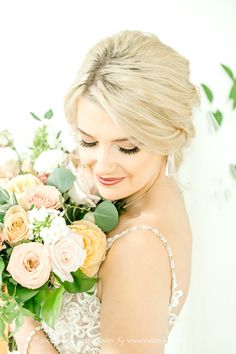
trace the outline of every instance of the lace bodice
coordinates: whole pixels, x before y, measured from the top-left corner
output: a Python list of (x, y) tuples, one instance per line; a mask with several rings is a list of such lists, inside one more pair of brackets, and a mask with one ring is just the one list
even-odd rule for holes
[[(45, 332), (61, 354), (73, 354), (77, 353), (82, 354), (101, 354), (100, 323), (100, 308), (101, 304), (99, 299), (97, 296), (97, 288), (96, 286), (92, 295), (84, 293), (71, 294), (66, 292), (64, 295), (60, 314), (54, 329), (50, 328), (43, 322), (42, 324)], [(169, 259), (172, 279), (171, 286), (171, 296), (169, 306), (169, 326), (166, 338), (166, 343), (168, 340), (168, 335), (171, 328), (175, 323), (177, 319), (177, 315), (172, 310), (179, 302), (179, 298), (183, 295), (183, 291), (177, 287), (174, 258), (170, 247), (166, 238), (162, 235), (158, 229), (148, 225), (139, 225), (128, 229), (107, 239), (106, 251), (108, 251), (116, 239), (132, 231), (141, 230), (149, 230), (153, 232), (159, 237), (167, 251)]]

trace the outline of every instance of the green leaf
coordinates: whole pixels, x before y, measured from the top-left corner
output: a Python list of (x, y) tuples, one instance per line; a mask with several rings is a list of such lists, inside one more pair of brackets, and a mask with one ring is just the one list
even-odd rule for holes
[(215, 119), (219, 126), (221, 125), (223, 119), (223, 115), (222, 114), (218, 109), (216, 112), (212, 112), (213, 115)]
[(62, 132), (63, 131), (59, 131), (56, 136), (57, 141), (59, 139)]
[(18, 285), (16, 289), (16, 291), (15, 295), (17, 298), (17, 302), (23, 302), (23, 303), (27, 301), (36, 295), (39, 291), (39, 289), (30, 289), (23, 287), (19, 285)]
[(84, 274), (79, 268), (76, 272), (71, 272), (74, 281), (73, 282), (65, 281), (63, 282), (56, 274), (55, 276), (59, 283), (64, 287), (67, 292), (72, 293), (86, 292), (90, 290), (91, 290), (98, 280), (98, 277), (89, 277)]
[(232, 70), (227, 66), (223, 64), (220, 64), (225, 71), (232, 80), (234, 80), (234, 75)]
[(10, 196), (7, 190), (4, 189), (0, 187), (0, 204), (2, 204), (9, 203), (10, 201)]
[(44, 118), (47, 119), (51, 119), (53, 116), (53, 112), (51, 108), (50, 110), (49, 110), (44, 114)]
[(61, 287), (59, 288), (47, 291), (47, 292), (44, 304), (42, 310), (42, 316), (45, 322), (52, 328), (54, 328), (54, 325), (56, 321), (60, 311), (63, 297), (63, 294), (65, 290)]
[(4, 261), (2, 257), (0, 257), (0, 289), (2, 285), (2, 274), (5, 267), (5, 265)]
[[(22, 326), (24, 321), (24, 317), (23, 314), (24, 316), (24, 311), (28, 311), (26, 312), (31, 314), (31, 312), (23, 308), (22, 309), (22, 314), (17, 317), (15, 322), (16, 328), (16, 330)], [(27, 316), (30, 316), (28, 313)], [(32, 318), (32, 315), (31, 316)]]
[(22, 314), (27, 317), (34, 317), (34, 314), (29, 310), (23, 307), (22, 308)]
[(118, 212), (116, 208), (113, 203), (107, 200), (106, 200), (102, 202), (95, 208), (94, 215), (96, 225), (101, 228), (104, 232), (107, 232), (111, 230), (116, 226), (118, 225), (119, 217)]
[(41, 120), (37, 115), (32, 112), (30, 112), (31, 116), (35, 119), (39, 121), (41, 121)]
[(3, 320), (2, 319), (1, 317), (0, 319), (0, 339), (1, 339), (5, 338), (4, 334), (5, 328), (5, 324)]
[(233, 109), (235, 109), (236, 107), (236, 81), (235, 79), (229, 95), (229, 98), (233, 100)]
[(213, 93), (210, 88), (206, 85), (205, 84), (201, 84), (202, 87), (209, 101), (212, 102), (214, 97), (213, 94)]
[(24, 305), (23, 305), (25, 309), (29, 310), (30, 312), (34, 314), (36, 313), (35, 304), (34, 298), (33, 298), (29, 300), (24, 303)]
[(54, 186), (59, 189), (60, 192), (63, 193), (69, 190), (73, 185), (75, 178), (75, 177), (72, 172), (68, 169), (64, 167), (59, 167), (61, 168), (56, 168), (50, 175), (47, 181), (47, 185), (51, 185)]
[(18, 205), (18, 203), (15, 193), (13, 192), (12, 194), (13, 204)]
[(13, 205), (10, 203), (6, 203), (8, 204), (1, 204), (0, 207), (0, 212), (2, 212), (6, 213), (6, 211)]

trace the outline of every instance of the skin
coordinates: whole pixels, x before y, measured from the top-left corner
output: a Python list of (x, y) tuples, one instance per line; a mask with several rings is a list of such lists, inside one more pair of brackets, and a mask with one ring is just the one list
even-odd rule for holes
[[(98, 191), (103, 197), (109, 200), (113, 200), (125, 198), (129, 203), (145, 193), (151, 187), (153, 188), (158, 182), (169, 179), (164, 177), (164, 170), (166, 162), (163, 156), (148, 152), (141, 148), (139, 144), (135, 145), (141, 150), (131, 154), (127, 154), (120, 150), (120, 148), (132, 150), (136, 146), (128, 140), (126, 141), (115, 142), (114, 140), (121, 139), (129, 139), (123, 130), (114, 123), (106, 112), (97, 104), (82, 96), (78, 102), (77, 121), (78, 152), (82, 162), (86, 166), (87, 172), (91, 174), (93, 178)], [(124, 177), (124, 180), (117, 184), (108, 187), (101, 184), (96, 175), (106, 178), (117, 178)], [(80, 145), (81, 140), (87, 143), (96, 143), (96, 146), (86, 147)]]
[[(174, 313), (179, 313), (184, 303), (190, 282), (191, 264), (191, 231), (181, 191), (173, 178), (165, 176), (166, 160), (163, 156), (151, 153), (137, 145), (141, 150), (134, 154), (124, 154), (119, 148), (132, 149), (136, 146), (128, 140), (116, 142), (114, 140), (128, 138), (123, 130), (117, 126), (100, 106), (84, 97), (80, 98), (78, 106), (77, 124), (78, 128), (78, 150), (80, 159), (94, 180), (97, 189), (101, 196), (109, 200), (125, 199), (128, 204), (134, 201), (120, 217), (119, 224), (106, 237), (111, 237), (116, 234), (131, 226), (143, 224), (148, 224), (159, 228), (163, 235), (168, 235), (168, 240), (179, 267), (176, 270), (179, 287), (184, 291), (184, 295)], [(167, 323), (167, 310), (170, 293), (170, 286), (171, 280), (169, 263), (165, 248), (153, 233), (143, 230), (129, 233), (114, 242), (99, 270), (99, 278), (97, 295), (101, 303), (101, 320), (102, 354), (123, 354), (130, 353), (163, 354)], [(132, 344), (124, 339), (120, 346), (120, 337), (125, 338), (159, 338), (155, 344), (146, 343)], [(101, 184), (97, 178), (96, 174), (106, 178), (114, 178), (125, 177), (122, 182), (108, 187)], [(80, 145), (81, 140), (87, 143), (96, 143), (94, 147), (85, 147)], [(141, 280), (137, 281), (137, 274), (142, 274)], [(145, 194), (149, 189), (151, 193)]]
[[(146, 223), (160, 229), (164, 235), (168, 235), (168, 240), (175, 255), (177, 267), (176, 271), (179, 287), (184, 290), (185, 295), (175, 311), (178, 314), (182, 307), (186, 297), (190, 279), (191, 245), (191, 232), (181, 192), (173, 179), (165, 176), (166, 160), (163, 156), (151, 153), (141, 148), (136, 154), (126, 154), (119, 149), (132, 149), (136, 146), (128, 140), (124, 141), (113, 142), (117, 139), (129, 138), (110, 118), (106, 112), (98, 105), (81, 96), (78, 107), (77, 131), (78, 137), (78, 150), (80, 159), (93, 179), (97, 189), (101, 196), (109, 200), (125, 199), (128, 204), (134, 201), (120, 217), (119, 224), (111, 232), (107, 233), (107, 237), (111, 237), (115, 234), (131, 226)], [(137, 354), (164, 354), (163, 338), (165, 338), (167, 322), (167, 309), (170, 292), (170, 269), (166, 251), (161, 243), (153, 233), (144, 230), (130, 233), (120, 238), (113, 244), (99, 270), (99, 278), (97, 295), (101, 303), (101, 329), (102, 347), (101, 354), (124, 354), (128, 353)], [(41, 330), (33, 338), (30, 349), (30, 353), (44, 352), (51, 353), (56, 352)], [(26, 319), (23, 327), (15, 336), (21, 354), (23, 350), (24, 339), (33, 328), (39, 324), (31, 319)], [(122, 182), (108, 187), (101, 184), (97, 178), (96, 174), (104, 177), (125, 177)], [(135, 344), (125, 340), (131, 338), (157, 338), (157, 342), (151, 344), (143, 343)], [(90, 143), (97, 143), (92, 147), (86, 147), (79, 145), (81, 140)], [(89, 135), (81, 133), (80, 128)], [(143, 275), (137, 279), (137, 274)], [(151, 193), (145, 194), (149, 189)]]

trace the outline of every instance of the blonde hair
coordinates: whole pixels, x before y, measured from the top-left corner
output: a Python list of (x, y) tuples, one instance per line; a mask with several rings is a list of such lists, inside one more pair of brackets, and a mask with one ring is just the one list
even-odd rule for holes
[(68, 122), (74, 126), (77, 119), (77, 109), (79, 97), (83, 96), (97, 103), (108, 113), (112, 120), (130, 136), (132, 141), (137, 141), (149, 150), (164, 156), (170, 153), (174, 154), (176, 170), (182, 162), (182, 150), (195, 135), (195, 129), (191, 118), (193, 106), (200, 106), (200, 97), (196, 87), (189, 80), (189, 61), (170, 47), (162, 43), (155, 34), (138, 31), (125, 30), (101, 40), (90, 49), (85, 58), (78, 73), (75, 83), (70, 88), (65, 98), (65, 112)]

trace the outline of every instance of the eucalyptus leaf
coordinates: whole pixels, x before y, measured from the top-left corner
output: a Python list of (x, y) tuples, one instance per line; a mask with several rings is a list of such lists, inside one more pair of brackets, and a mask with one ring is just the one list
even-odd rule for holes
[(15, 194), (13, 191), (12, 196), (12, 198), (13, 204), (18, 205), (18, 202)]
[(42, 314), (43, 320), (52, 328), (54, 328), (54, 326), (60, 311), (63, 297), (63, 294), (65, 290), (65, 289), (61, 287), (52, 290), (48, 290), (46, 296), (44, 304), (43, 303)]
[(119, 217), (118, 212), (116, 208), (113, 203), (107, 200), (106, 200), (102, 202), (95, 208), (94, 215), (96, 225), (101, 228), (104, 232), (107, 232), (111, 230), (115, 227), (116, 227), (119, 221)]
[(10, 196), (7, 190), (6, 190), (1, 187), (0, 188), (0, 204), (2, 204), (9, 203), (10, 201)]
[(37, 115), (32, 112), (30, 112), (31, 116), (35, 119), (39, 121), (41, 121), (41, 120)]
[(223, 64), (221, 64), (222, 67), (231, 79), (234, 80), (234, 75), (232, 70), (227, 66)]
[(54, 186), (59, 189), (60, 192), (63, 193), (69, 190), (73, 185), (75, 178), (75, 177), (72, 172), (68, 169), (64, 167), (59, 167), (61, 168), (56, 168), (50, 175), (47, 181), (47, 185), (51, 185)]
[(205, 84), (201, 84), (202, 87), (209, 101), (212, 102), (214, 97), (213, 94), (213, 93), (210, 88), (206, 85)]
[(6, 211), (13, 205), (10, 203), (6, 203), (8, 204), (1, 204), (0, 207), (0, 213), (6, 213)]
[(49, 110), (44, 114), (44, 118), (47, 119), (51, 119), (53, 116), (53, 112), (51, 108), (50, 110)]

